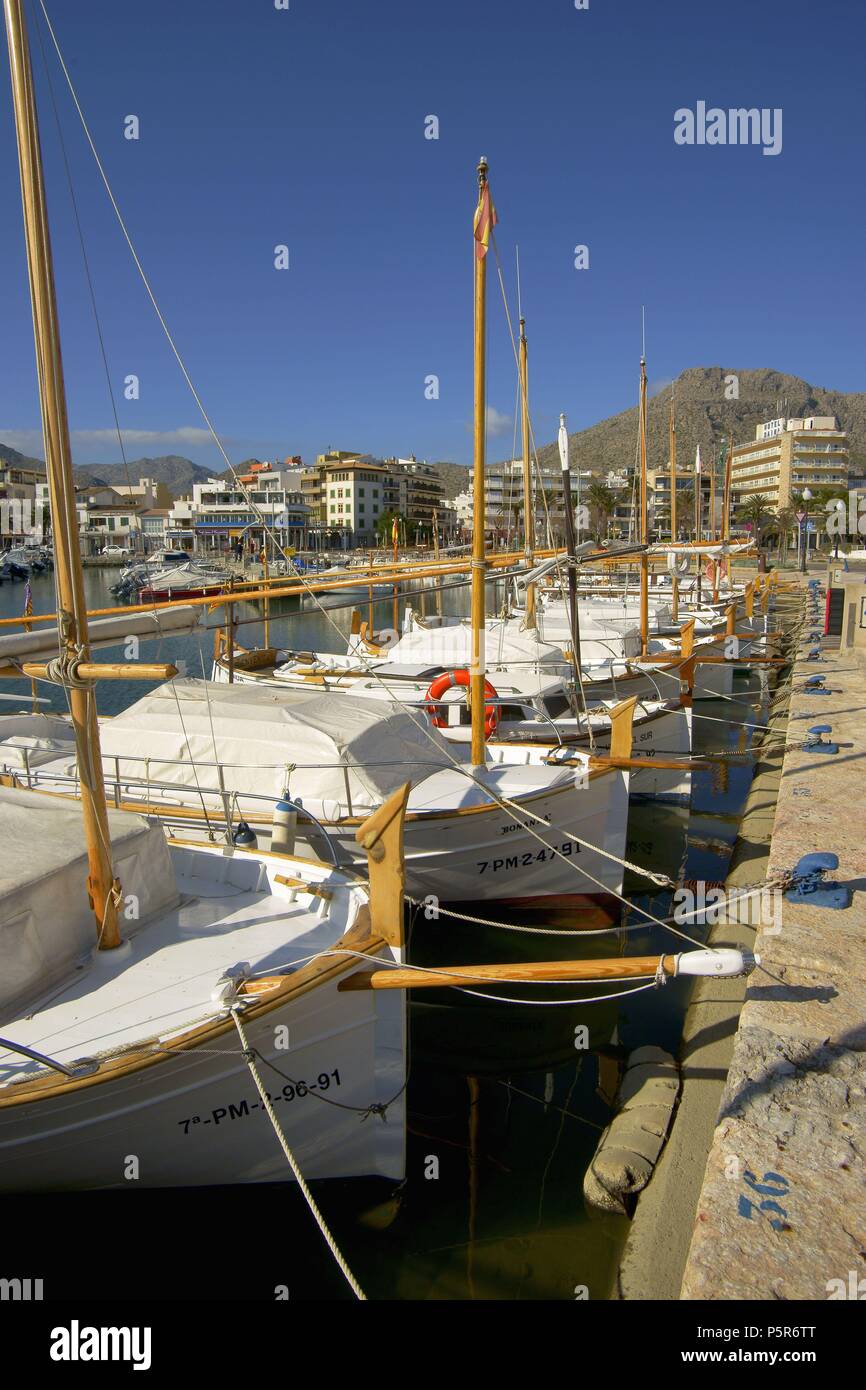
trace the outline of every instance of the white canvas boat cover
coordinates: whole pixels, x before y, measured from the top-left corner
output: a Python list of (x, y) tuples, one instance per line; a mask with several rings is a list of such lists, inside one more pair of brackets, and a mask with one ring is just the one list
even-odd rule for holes
[[(69, 975), (81, 958), (96, 946), (96, 922), (87, 897), (88, 866), (81, 808), (41, 794), (0, 787), (0, 816), (4, 832), (0, 838), (0, 1023), (16, 1016), (22, 1004), (36, 999)], [(111, 810), (109, 820), (115, 868), (127, 904), (137, 899), (134, 917), (124, 921), (124, 935), (177, 900), (177, 890), (167, 844), (160, 826), (134, 814)]]
[(455, 760), (455, 752), (419, 712), (405, 713), (385, 703), (332, 692), (327, 694), (197, 680), (176, 680), (148, 694), (114, 718), (101, 723), (100, 735), (107, 776), (140, 785), (147, 780), (171, 782), (192, 790), (215, 790), (219, 786), (215, 764), (222, 764), (226, 791), (278, 800), (288, 784), (293, 800), (301, 799), (310, 810), (329, 819), (368, 812), (409, 779), (414, 785)]
[[(399, 641), (388, 649), (387, 658), (389, 662), (416, 662), (437, 663), (448, 670), (468, 668), (471, 662), (472, 636), (470, 623), (463, 622), (427, 628), (416, 620)], [(485, 659), (489, 668), (500, 665), (530, 670), (536, 665), (561, 666), (564, 655), (559, 647), (542, 641), (531, 631), (522, 632), (513, 620), (487, 620), (484, 637)]]

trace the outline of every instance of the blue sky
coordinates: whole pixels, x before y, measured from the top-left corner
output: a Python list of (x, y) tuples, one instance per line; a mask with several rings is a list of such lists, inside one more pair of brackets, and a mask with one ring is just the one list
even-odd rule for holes
[[(554, 439), (561, 409), (575, 430), (635, 403), (642, 304), (646, 303), (649, 380), (661, 384), (687, 366), (772, 367), (842, 391), (864, 390), (864, 231), (862, 73), (866, 12), (855, 0), (730, 0), (722, 6), (683, 0), (592, 0), (583, 12), (570, 0), (410, 3), (405, 0), (294, 0), (281, 12), (268, 0), (156, 0), (129, 6), (110, 0), (45, 0), (109, 175), (165, 314), (232, 459), (314, 454), (329, 447), (470, 461), (472, 218), (477, 157), (488, 156), (500, 252), (514, 309), (514, 246), (519, 242), (534, 429), (539, 444)], [(113, 219), (56, 65), (49, 54), (129, 457), (176, 452), (216, 466), (218, 453), (197, 435), (203, 424), (167, 348)], [(78, 463), (118, 461), (111, 413), (36, 34), (32, 31), (53, 232), (74, 455)], [(41, 454), (11, 104), (6, 82), (0, 83), (0, 179), (7, 192), (0, 227), (3, 327), (0, 337), (0, 441)], [(707, 106), (782, 108), (783, 148), (774, 158), (753, 146), (681, 147), (673, 141), (675, 110)], [(488, 400), (498, 422), (488, 442), (491, 459), (511, 453), (516, 374), (491, 255)], [(273, 269), (274, 246), (289, 245), (290, 270)], [(122, 399), (126, 374), (140, 378), (140, 400)], [(124, 117), (140, 118), (140, 140), (124, 140)], [(572, 266), (576, 244), (589, 245), (589, 270)], [(424, 380), (439, 376), (439, 400), (425, 400)], [(428, 115), (439, 117), (439, 140), (423, 138)]]

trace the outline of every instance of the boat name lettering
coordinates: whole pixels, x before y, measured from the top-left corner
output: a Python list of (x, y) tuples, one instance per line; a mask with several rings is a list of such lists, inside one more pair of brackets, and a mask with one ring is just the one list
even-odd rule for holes
[(531, 827), (539, 821), (550, 823), (550, 814), (547, 813), (542, 816), (534, 816), (521, 821), (517, 821), (501, 826), (501, 833), (506, 834), (514, 832), (527, 827)]

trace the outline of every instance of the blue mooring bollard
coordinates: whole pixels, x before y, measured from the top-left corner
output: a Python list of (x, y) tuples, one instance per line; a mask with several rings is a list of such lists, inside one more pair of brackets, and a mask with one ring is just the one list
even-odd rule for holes
[(834, 852), (816, 851), (801, 857), (791, 877), (791, 884), (784, 894), (786, 901), (822, 908), (845, 909), (851, 905), (851, 890), (846, 885), (825, 883), (823, 878), (824, 872), (838, 870), (838, 857)]
[(833, 695), (833, 691), (829, 691), (824, 683), (827, 677), (821, 676), (808, 676), (800, 694), (805, 695)]
[(810, 727), (803, 745), (805, 751), (812, 753), (833, 754), (838, 753), (838, 744), (823, 740), (823, 735), (832, 733), (832, 727), (828, 724), (817, 724)]

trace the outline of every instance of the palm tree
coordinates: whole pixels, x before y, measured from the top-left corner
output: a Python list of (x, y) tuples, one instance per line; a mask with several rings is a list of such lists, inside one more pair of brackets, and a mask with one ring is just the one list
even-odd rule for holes
[[(842, 515), (842, 526), (844, 527), (847, 516), (848, 500), (848, 488), (829, 485), (816, 488), (813, 493), (808, 505), (800, 499), (800, 504), (803, 510), (814, 513), (824, 513), (828, 520), (832, 509), (830, 503), (844, 502), (845, 510)], [(817, 543), (820, 547), (823, 532), (827, 534), (829, 541), (831, 534), (830, 527), (818, 528), (817, 535)], [(839, 538), (837, 529), (835, 538)], [(799, 498), (799, 494), (794, 495)]]
[(618, 495), (609, 486), (595, 479), (588, 487), (586, 495), (590, 511), (596, 521), (595, 536), (596, 540), (600, 542), (602, 529), (606, 529), (606, 525), (609, 518), (614, 513), (618, 500)]
[[(693, 487), (677, 489), (677, 506), (678, 532), (685, 528), (687, 535), (689, 530), (694, 531), (694, 517), (695, 495)], [(683, 519), (685, 519), (685, 527), (683, 528)]]
[(783, 566), (787, 563), (789, 536), (796, 520), (794, 509), (789, 506), (784, 506), (777, 509), (775, 516), (769, 528), (777, 533), (780, 552), (780, 562)]
[(739, 507), (737, 515), (740, 521), (751, 523), (755, 543), (759, 552), (759, 567), (763, 569), (762, 541), (765, 524), (770, 518), (770, 507), (768, 499), (764, 495), (756, 494), (751, 496)]
[(768, 500), (764, 495), (756, 494), (751, 496), (739, 507), (737, 515), (739, 520), (751, 523), (754, 530), (756, 540), (758, 540), (764, 524), (770, 515), (770, 505)]

